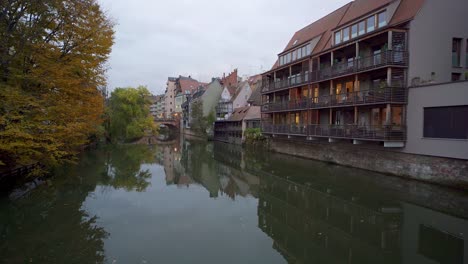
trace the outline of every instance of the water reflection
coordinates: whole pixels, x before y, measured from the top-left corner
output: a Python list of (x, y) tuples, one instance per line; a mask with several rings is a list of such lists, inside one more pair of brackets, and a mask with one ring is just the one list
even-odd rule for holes
[[(81, 263), (320, 263), (467, 263), (468, 243), (464, 243), (468, 232), (468, 198), (466, 194), (429, 185), (410, 182), (369, 172), (269, 153), (258, 150), (244, 150), (240, 147), (226, 144), (178, 140), (155, 146), (124, 146), (103, 148), (83, 154), (79, 164), (56, 170), (53, 180), (28, 185), (12, 193), (9, 198), (0, 198), (0, 263)], [(186, 254), (174, 254), (183, 249)]]

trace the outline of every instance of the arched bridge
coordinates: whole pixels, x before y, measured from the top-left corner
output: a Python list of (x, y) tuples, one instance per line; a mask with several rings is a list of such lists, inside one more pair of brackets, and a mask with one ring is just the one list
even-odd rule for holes
[(178, 129), (180, 129), (180, 120), (176, 118), (156, 118), (155, 117), (154, 122), (159, 125), (164, 125), (177, 128)]

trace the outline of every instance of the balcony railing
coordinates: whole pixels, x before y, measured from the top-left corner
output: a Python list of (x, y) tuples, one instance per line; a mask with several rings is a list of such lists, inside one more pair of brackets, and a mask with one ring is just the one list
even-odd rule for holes
[(336, 138), (379, 141), (402, 141), (406, 140), (406, 128), (403, 126), (392, 126), (390, 125), (374, 126), (344, 125), (281, 125), (263, 124), (262, 128), (262, 132), (268, 134), (278, 134), (302, 136), (319, 137)]
[(327, 67), (317, 71), (311, 73), (311, 81), (316, 82), (334, 78), (347, 75), (365, 71), (386, 66), (408, 66), (408, 53), (405, 51), (385, 51), (371, 56), (347, 61), (339, 63), (335, 63), (333, 66)]
[(310, 79), (310, 73), (306, 72), (302, 72), (304, 73), (297, 74), (285, 79), (273, 82), (265, 83), (262, 90), (264, 92), (269, 92), (283, 89), (295, 86), (309, 83)]
[(385, 87), (383, 88), (378, 88), (369, 90), (359, 91), (334, 95), (327, 95), (295, 101), (290, 101), (275, 103), (268, 103), (263, 105), (262, 112), (271, 112), (288, 111), (323, 108), (342, 106), (364, 105), (386, 103), (399, 103), (403, 104), (407, 102), (407, 89), (400, 87)]

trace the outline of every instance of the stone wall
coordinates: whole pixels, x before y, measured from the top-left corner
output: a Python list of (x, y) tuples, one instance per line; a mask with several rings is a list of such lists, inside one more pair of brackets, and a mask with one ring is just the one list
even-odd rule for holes
[(463, 160), (417, 155), (388, 150), (377, 146), (353, 145), (349, 143), (331, 143), (319, 141), (314, 141), (306, 142), (303, 140), (299, 141), (295, 141), (291, 139), (275, 138), (270, 138), (270, 146), (271, 150), (281, 153), (343, 165), (358, 168), (389, 174), (416, 180), (438, 184), (468, 190), (468, 161)]

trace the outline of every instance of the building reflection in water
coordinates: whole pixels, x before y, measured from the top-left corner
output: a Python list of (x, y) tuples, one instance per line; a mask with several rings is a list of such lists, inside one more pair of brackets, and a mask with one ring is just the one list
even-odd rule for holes
[[(163, 166), (166, 174), (166, 184), (181, 187), (188, 187), (193, 184), (201, 185), (209, 192), (209, 196), (215, 198), (221, 195), (225, 195), (233, 199), (240, 195), (243, 197), (250, 196), (257, 197), (259, 181), (259, 178), (243, 169), (242, 158), (243, 153), (240, 147), (236, 149), (216, 144), (208, 144), (186, 141), (182, 141), (167, 145), (158, 147), (157, 162)], [(220, 151), (219, 147), (223, 147), (223, 151)]]
[[(237, 196), (250, 196), (258, 198), (258, 227), (273, 240), (273, 247), (290, 263), (467, 263), (468, 244), (464, 242), (468, 232), (466, 208), (449, 207), (450, 214), (439, 212), (452, 199), (468, 204), (468, 197), (441, 188), (414, 183), (372, 173), (318, 162), (301, 160), (257, 151), (244, 151), (241, 147), (222, 143), (207, 144), (188, 141), (180, 141), (175, 144), (159, 147), (158, 160), (166, 171), (166, 184), (187, 187), (193, 184), (202, 185), (213, 199), (223, 194), (235, 200)], [(427, 193), (437, 193), (441, 200), (421, 205)], [(413, 190), (408, 194), (396, 193), (391, 190), (390, 185)]]

